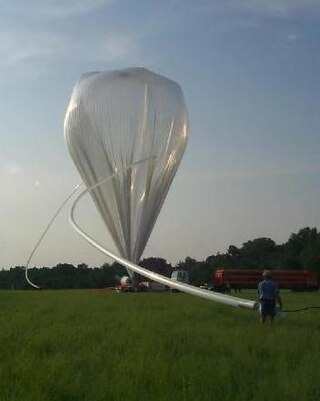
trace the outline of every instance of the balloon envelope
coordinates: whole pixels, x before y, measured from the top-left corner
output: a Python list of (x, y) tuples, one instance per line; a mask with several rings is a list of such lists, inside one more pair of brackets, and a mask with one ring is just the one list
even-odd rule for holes
[(139, 261), (183, 155), (188, 137), (188, 118), (182, 90), (179, 85), (168, 79), (143, 68), (131, 68), (124, 70), (86, 74), (78, 80), (71, 96), (64, 123), (65, 138), (72, 158), (86, 186), (91, 187), (109, 177), (111, 178), (90, 191), (97, 208), (110, 232), (112, 237), (121, 256), (135, 263)]

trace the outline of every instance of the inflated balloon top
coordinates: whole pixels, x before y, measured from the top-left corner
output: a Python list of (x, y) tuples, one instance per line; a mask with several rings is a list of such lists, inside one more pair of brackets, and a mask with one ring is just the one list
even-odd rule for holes
[(188, 116), (182, 91), (179, 85), (168, 79), (144, 68), (132, 68), (123, 70), (85, 74), (78, 80), (72, 94), (65, 118), (64, 127), (66, 141), (73, 160), (86, 186), (90, 188), (109, 177), (113, 177), (90, 191), (92, 197), (100, 214), (109, 230), (121, 256), (135, 263), (139, 261), (183, 155), (188, 137)]

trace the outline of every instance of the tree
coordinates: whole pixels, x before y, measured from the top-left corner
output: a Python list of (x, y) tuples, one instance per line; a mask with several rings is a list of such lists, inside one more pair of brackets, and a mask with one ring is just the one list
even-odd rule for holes
[(307, 259), (308, 249), (311, 249), (312, 245), (317, 239), (319, 235), (316, 228), (311, 228), (307, 227), (302, 229), (297, 233), (292, 233), (287, 243), (283, 245), (283, 249), (284, 255), (283, 259), (284, 261), (284, 267), (292, 269), (303, 269), (303, 262), (302, 258)]
[(170, 278), (172, 271), (172, 266), (165, 259), (157, 257), (150, 257), (144, 259), (140, 261), (139, 265), (149, 270), (165, 276)]
[[(144, 259), (140, 262), (141, 266), (170, 278), (173, 269), (180, 269), (188, 271), (191, 284), (198, 285), (212, 281), (213, 269), (221, 268), (225, 269), (236, 268), (266, 268), (270, 269), (277, 268), (299, 269), (314, 270), (320, 273), (320, 234), (316, 228), (305, 227), (297, 232), (291, 234), (288, 241), (281, 245), (276, 245), (272, 239), (263, 237), (248, 241), (239, 248), (234, 245), (230, 245), (226, 253), (212, 254), (203, 262), (187, 256), (184, 261), (180, 261), (174, 268), (163, 258), (152, 257)], [(111, 265), (105, 263), (99, 268), (90, 268), (83, 262), (76, 267), (66, 263), (60, 263), (53, 267), (33, 268), (29, 269), (30, 280), (44, 288), (102, 288), (116, 285), (120, 277), (127, 274), (126, 268), (116, 262)], [(30, 288), (25, 279), (24, 266), (17, 266), (7, 270), (0, 270), (0, 289), (25, 289)], [(144, 276), (139, 279), (145, 280)]]
[(317, 237), (311, 240), (305, 248), (301, 251), (300, 256), (301, 266), (302, 264), (303, 269), (308, 270), (312, 270), (318, 272), (320, 275), (320, 233), (318, 233)]
[(244, 243), (240, 251), (240, 257), (242, 261), (242, 264), (248, 268), (272, 268), (272, 262), (277, 252), (277, 248), (275, 243), (272, 239), (268, 238), (262, 237)]

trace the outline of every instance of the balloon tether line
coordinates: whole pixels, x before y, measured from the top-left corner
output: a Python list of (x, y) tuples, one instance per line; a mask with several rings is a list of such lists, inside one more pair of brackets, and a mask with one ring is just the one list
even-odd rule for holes
[(64, 207), (69, 200), (80, 187), (82, 185), (82, 181), (80, 183), (76, 185), (70, 193), (62, 203), (54, 214), (43, 232), (40, 237), (36, 244), (32, 250), (28, 259), (25, 266), (25, 277), (27, 282), (33, 287), (39, 290), (41, 289), (41, 287), (33, 283), (30, 279), (28, 275), (28, 271), (30, 264), (31, 260), (40, 244), (47, 233), (60, 212)]

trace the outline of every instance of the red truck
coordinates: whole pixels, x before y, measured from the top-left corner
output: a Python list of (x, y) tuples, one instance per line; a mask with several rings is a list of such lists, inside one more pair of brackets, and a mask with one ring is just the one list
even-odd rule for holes
[[(263, 280), (262, 276), (263, 270), (243, 269), (215, 269), (213, 275), (214, 289), (218, 291), (226, 291), (256, 288), (259, 282)], [(281, 289), (302, 290), (317, 290), (319, 287), (317, 273), (305, 270), (272, 270), (272, 276), (274, 281), (277, 282)]]

